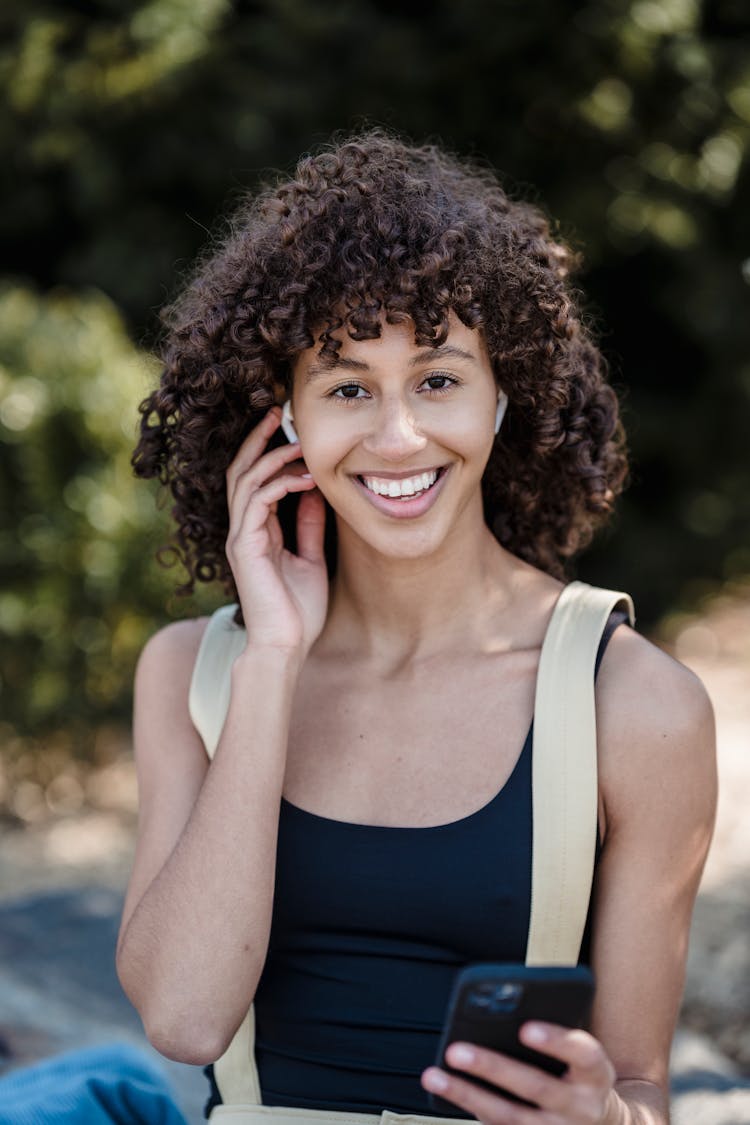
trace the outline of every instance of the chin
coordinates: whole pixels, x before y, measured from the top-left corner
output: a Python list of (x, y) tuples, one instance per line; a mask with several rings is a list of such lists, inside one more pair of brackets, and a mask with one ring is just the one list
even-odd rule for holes
[(368, 534), (363, 535), (350, 525), (350, 529), (367, 549), (385, 560), (402, 561), (428, 559), (436, 554), (445, 543), (448, 536), (442, 529), (424, 529), (415, 527), (399, 529), (399, 533), (387, 532), (381, 535), (373, 535), (370, 528)]

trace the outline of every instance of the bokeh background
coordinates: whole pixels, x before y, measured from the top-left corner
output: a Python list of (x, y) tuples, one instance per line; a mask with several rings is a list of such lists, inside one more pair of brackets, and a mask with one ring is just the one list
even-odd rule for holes
[(750, 568), (750, 16), (743, 0), (597, 0), (571, 5), (555, 0), (478, 0), (396, 3), (385, 0), (269, 0), (265, 2), (80, 0), (76, 3), (4, 0), (2, 21), (11, 32), (0, 51), (0, 135), (3, 152), (0, 215), (3, 249), (0, 297), (0, 700), (3, 740), (44, 738), (87, 754), (97, 726), (127, 719), (134, 657), (147, 635), (167, 616), (192, 610), (168, 599), (178, 576), (161, 572), (152, 559), (167, 524), (146, 484), (132, 481), (129, 466), (138, 403), (154, 376), (146, 352), (157, 328), (157, 311), (233, 199), (338, 130), (379, 123), (487, 160), (500, 171), (511, 190), (543, 205), (586, 258), (580, 282), (623, 401), (634, 463), (633, 480), (614, 530), (579, 564), (580, 575), (632, 590), (644, 626), (671, 610), (686, 609), (723, 582), (744, 579)]
[(633, 591), (642, 624), (691, 604), (718, 584), (750, 574), (750, 235), (750, 15), (741, 0), (596, 0), (572, 6), (561, 2), (330, 0), (233, 3), (228, 0), (52, 3), (5, 0), (3, 21), (13, 30), (0, 54), (2, 169), (0, 212), (3, 252), (0, 300), (0, 613), (2, 738), (53, 737), (83, 753), (97, 725), (127, 718), (134, 656), (157, 623), (191, 608), (168, 601), (177, 576), (162, 573), (152, 560), (166, 525), (147, 486), (130, 479), (137, 404), (154, 376), (146, 357), (161, 305), (234, 197), (332, 134), (368, 120), (486, 159), (501, 171), (510, 189), (542, 204), (586, 257), (581, 282), (616, 385), (622, 390), (634, 464), (633, 481), (615, 528), (579, 567), (580, 573)]
[[(0, 715), (0, 802), (6, 831), (76, 816), (98, 797), (100, 808), (130, 784), (126, 761), (133, 667), (144, 640), (165, 620), (218, 605), (221, 592), (207, 590), (188, 603), (172, 596), (180, 574), (158, 567), (153, 554), (167, 536), (168, 512), (149, 485), (133, 480), (128, 460), (135, 439), (136, 407), (158, 373), (148, 352), (159, 326), (157, 312), (237, 195), (282, 170), (335, 132), (377, 123), (487, 161), (499, 170), (509, 190), (544, 207), (585, 258), (579, 283), (624, 406), (633, 464), (632, 482), (613, 527), (576, 566), (577, 576), (633, 592), (642, 628), (699, 663), (732, 650), (738, 699), (750, 650), (740, 626), (750, 587), (750, 12), (745, 0), (401, 0), (4, 0), (0, 17), (0, 232)], [(750, 1060), (750, 1039), (735, 1055)]]

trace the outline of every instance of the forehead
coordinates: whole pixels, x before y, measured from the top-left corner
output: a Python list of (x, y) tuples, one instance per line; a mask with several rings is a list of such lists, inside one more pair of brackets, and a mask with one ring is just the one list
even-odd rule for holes
[(299, 354), (293, 364), (295, 375), (303, 376), (305, 383), (335, 371), (370, 371), (394, 365), (409, 370), (441, 360), (462, 364), (488, 364), (486, 348), (481, 330), (467, 328), (452, 312), (449, 317), (449, 329), (445, 342), (435, 347), (416, 343), (414, 323), (410, 318), (392, 325), (381, 319), (379, 337), (363, 340), (353, 340), (344, 326), (331, 335), (341, 344), (337, 356), (322, 355), (319, 342)]

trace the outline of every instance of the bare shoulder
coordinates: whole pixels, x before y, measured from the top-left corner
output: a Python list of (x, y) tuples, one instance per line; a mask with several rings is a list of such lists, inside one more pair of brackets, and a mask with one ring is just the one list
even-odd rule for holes
[(697, 675), (658, 646), (624, 624), (615, 631), (605, 652), (597, 682), (597, 706), (602, 708), (604, 718), (613, 717), (631, 733), (648, 736), (649, 732), (663, 739), (688, 732), (712, 717), (712, 705), (704, 685)]
[(209, 619), (203, 617), (169, 623), (150, 638), (141, 652), (135, 674), (133, 728), (136, 762), (154, 763), (170, 754), (189, 754), (201, 762), (205, 754), (201, 741), (190, 719), (189, 696), (191, 679), (201, 641)]
[(628, 810), (635, 801), (644, 811), (658, 804), (663, 808), (664, 796), (670, 792), (678, 810), (683, 799), (687, 816), (712, 817), (715, 800), (715, 737), (713, 708), (704, 684), (691, 670), (625, 624), (614, 632), (602, 661), (596, 692), (601, 789), (609, 815)]
[(162, 674), (166, 671), (178, 674), (187, 672), (191, 674), (204, 632), (209, 620), (208, 616), (172, 622), (162, 628), (148, 640), (139, 657), (137, 672), (137, 678), (147, 677), (158, 671)]

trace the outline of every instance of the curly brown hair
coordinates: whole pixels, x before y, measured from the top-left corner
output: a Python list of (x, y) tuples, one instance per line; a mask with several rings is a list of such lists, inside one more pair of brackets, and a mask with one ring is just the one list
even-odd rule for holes
[[(196, 581), (220, 580), (230, 595), (237, 595), (224, 549), (229, 526), (224, 474), (246, 434), (289, 389), (292, 359), (318, 341), (323, 354), (335, 356), (340, 345), (333, 334), (343, 326), (354, 340), (378, 338), (382, 316), (390, 322), (411, 318), (418, 346), (442, 344), (452, 310), (467, 327), (482, 329), (495, 376), (509, 398), (508, 414), (483, 476), (485, 520), (497, 539), (514, 554), (557, 576), (564, 577), (564, 562), (589, 542), (595, 529), (608, 518), (626, 477), (626, 456), (616, 397), (605, 377), (605, 362), (582, 321), (578, 293), (570, 287), (570, 273), (580, 264), (578, 255), (551, 233), (550, 222), (534, 204), (510, 199), (491, 170), (456, 158), (434, 145), (415, 146), (378, 128), (333, 143), (301, 160), (293, 175), (244, 200), (232, 216), (225, 235), (208, 247), (182, 294), (161, 314), (165, 328), (159, 350), (165, 366), (159, 387), (141, 404), (141, 434), (132, 462), (139, 477), (156, 477), (171, 490), (176, 528), (173, 544), (190, 575), (182, 590), (191, 591)], [(335, 560), (335, 532), (329, 511), (327, 554), (331, 571)], [(293, 547), (293, 520), (287, 512), (284, 535)]]

